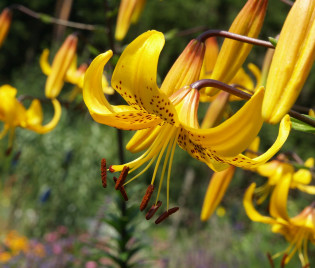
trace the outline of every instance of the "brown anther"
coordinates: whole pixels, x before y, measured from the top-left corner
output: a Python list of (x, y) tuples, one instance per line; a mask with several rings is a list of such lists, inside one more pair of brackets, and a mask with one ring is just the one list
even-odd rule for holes
[(160, 202), (159, 200), (156, 204), (152, 205), (152, 207), (150, 208), (146, 214), (145, 219), (146, 217), (146, 221), (147, 220), (151, 219), (162, 204), (161, 200)]
[[(128, 197), (124, 187), (125, 186), (121, 186), (118, 190), (120, 191), (125, 201), (128, 201)], [(117, 182), (117, 178), (115, 177), (113, 177), (114, 182), (116, 183)]]
[(172, 214), (179, 210), (179, 207), (176, 207), (172, 208), (165, 212), (161, 215), (159, 217), (155, 222), (157, 224), (161, 223), (163, 221)]
[(122, 171), (121, 172), (119, 177), (116, 183), (115, 188), (117, 190), (122, 186), (123, 186), (124, 183), (129, 171), (129, 167), (128, 166), (124, 166)]
[(106, 161), (104, 157), (101, 161), (101, 174), (102, 184), (103, 188), (106, 188), (107, 186), (107, 176)]
[(167, 211), (169, 216), (172, 214), (173, 214), (179, 210), (179, 207), (176, 207), (172, 208)]
[(148, 203), (149, 202), (154, 190), (154, 186), (150, 184), (147, 189), (145, 194), (140, 205), (140, 211), (143, 211), (146, 207)]
[(307, 264), (302, 268), (309, 268), (310, 266), (309, 262), (308, 264)]
[(162, 214), (161, 214), (155, 222), (155, 224), (158, 224), (165, 220), (169, 215), (167, 211), (166, 211)]
[(271, 268), (274, 268), (274, 262), (270, 253), (268, 251), (267, 253), (267, 257), (271, 266)]
[(116, 171), (112, 168), (112, 165), (109, 166), (109, 171), (112, 173)]
[(288, 254), (285, 253), (283, 256), (283, 258), (282, 258), (280, 267), (283, 268), (284, 268), (286, 263), (285, 262), (288, 255)]

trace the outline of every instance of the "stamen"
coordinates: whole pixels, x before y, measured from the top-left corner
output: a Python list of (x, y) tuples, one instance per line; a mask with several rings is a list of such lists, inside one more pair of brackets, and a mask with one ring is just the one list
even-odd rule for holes
[(112, 173), (116, 171), (112, 168), (112, 164), (109, 168), (109, 171)]
[(155, 222), (157, 224), (161, 223), (163, 221), (168, 217), (173, 214), (180, 209), (178, 208), (180, 207), (176, 207), (172, 208), (166, 211), (161, 215), (159, 217)]
[(168, 214), (169, 216), (173, 214), (179, 210), (179, 207), (176, 207), (172, 208), (168, 210)]
[(283, 256), (283, 258), (282, 258), (280, 267), (283, 268), (285, 267), (287, 256), (288, 258), (288, 254), (285, 253)]
[(274, 266), (274, 262), (270, 253), (268, 251), (267, 253), (267, 257), (271, 266), (271, 268), (272, 268), (276, 267)]
[[(128, 197), (126, 192), (124, 188), (124, 186), (121, 186), (119, 189), (119, 190), (121, 193), (125, 201), (128, 201)], [(117, 178), (115, 177), (113, 177), (114, 182), (117, 183)]]
[(161, 214), (155, 222), (155, 224), (158, 224), (165, 220), (168, 216), (169, 216), (167, 211), (166, 211), (162, 214)]
[(102, 158), (101, 163), (101, 174), (102, 184), (103, 188), (106, 188), (107, 186), (107, 174), (106, 163), (106, 159), (104, 158)]
[(161, 200), (160, 202), (159, 200), (156, 204), (152, 205), (152, 206), (146, 214), (145, 219), (146, 217), (146, 221), (147, 220), (151, 219), (162, 204)]
[(116, 183), (115, 188), (116, 190), (123, 186), (124, 183), (129, 171), (129, 167), (128, 166), (124, 166), (122, 171), (121, 172), (119, 177)]
[(154, 186), (151, 184), (150, 184), (147, 189), (145, 194), (140, 205), (140, 211), (143, 211), (146, 207), (148, 203), (149, 202), (154, 190)]

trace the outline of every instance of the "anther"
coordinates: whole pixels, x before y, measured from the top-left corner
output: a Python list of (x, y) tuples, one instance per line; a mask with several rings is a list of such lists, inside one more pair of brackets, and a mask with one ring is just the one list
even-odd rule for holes
[(161, 214), (155, 222), (155, 224), (158, 224), (165, 220), (168, 216), (169, 216), (167, 211), (166, 211), (162, 214)]
[(175, 207), (170, 209), (166, 212), (168, 212), (168, 216), (171, 216), (169, 215), (173, 214), (179, 210), (179, 207)]
[(143, 211), (146, 207), (148, 203), (149, 202), (154, 190), (154, 186), (151, 184), (150, 184), (147, 189), (145, 194), (140, 205), (140, 211)]
[(282, 258), (280, 267), (283, 268), (284, 268), (286, 263), (285, 262), (285, 261), (288, 256), (289, 255), (285, 253), (283, 256), (283, 258)]
[(147, 220), (151, 219), (162, 204), (161, 200), (160, 202), (159, 200), (156, 204), (152, 205), (152, 207), (150, 208), (146, 214), (145, 219), (146, 217), (146, 221)]
[(179, 210), (179, 207), (175, 207), (173, 208), (172, 208), (167, 211), (166, 211), (161, 215), (160, 216), (155, 222), (157, 224), (161, 223), (163, 221), (172, 214)]
[(109, 171), (112, 173), (116, 171), (112, 168), (112, 164), (110, 167), (109, 165)]
[(103, 188), (106, 188), (107, 186), (107, 177), (106, 162), (106, 161), (104, 157), (101, 161), (101, 174), (102, 184)]
[(122, 186), (123, 186), (124, 183), (129, 171), (129, 167), (128, 166), (124, 166), (122, 171), (121, 172), (119, 177), (116, 183), (115, 188), (117, 190)]
[[(121, 186), (118, 190), (120, 191), (125, 201), (128, 201), (128, 197), (124, 187), (125, 186)], [(115, 177), (113, 177), (114, 182), (116, 183), (117, 182), (117, 178)]]
[(270, 253), (268, 251), (267, 253), (267, 257), (271, 266), (271, 268), (272, 268), (276, 267), (274, 266), (274, 262)]

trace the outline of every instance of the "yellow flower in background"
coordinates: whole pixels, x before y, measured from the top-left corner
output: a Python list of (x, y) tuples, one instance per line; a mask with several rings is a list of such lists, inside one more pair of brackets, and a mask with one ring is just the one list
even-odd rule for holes
[(9, 261), (12, 257), (12, 256), (9, 252), (5, 251), (4, 252), (0, 252), (0, 263), (5, 263)]
[(6, 236), (4, 240), (4, 244), (9, 248), (12, 255), (16, 255), (20, 253), (21, 251), (26, 252), (28, 251), (29, 247), (29, 243), (27, 238), (18, 234), (16, 231), (10, 231)]
[(49, 54), (49, 50), (45, 49), (42, 54), (40, 60), (40, 65), (44, 74), (48, 76), (46, 81), (45, 90), (45, 96), (48, 98), (53, 99), (57, 97), (62, 89), (64, 81), (68, 81), (78, 85), (82, 84), (83, 80), (83, 75), (80, 71), (76, 72), (76, 50), (78, 39), (76, 35), (72, 34), (73, 35), (69, 35), (54, 57), (51, 67), (48, 60)]
[[(229, 84), (230, 82), (240, 69), (250, 52), (252, 45), (242, 42), (229, 39), (225, 39), (221, 48), (212, 73), (210, 78), (216, 80)], [(267, 7), (268, 0), (248, 0), (243, 8), (233, 22), (229, 30), (229, 32), (235, 33), (246, 36), (255, 38), (259, 35), (264, 19)], [(206, 94), (211, 96), (216, 94), (219, 90), (211, 87), (205, 89)]]
[(282, 29), (280, 35), (271, 64), (266, 86), (266, 94), (264, 99), (262, 112), (265, 120), (271, 123), (278, 123), (282, 118), (290, 109), (295, 102), (306, 80), (315, 60), (315, 0), (297, 0), (292, 7), (286, 19)]
[(9, 31), (12, 19), (12, 11), (8, 8), (6, 8), (1, 12), (0, 17), (0, 47), (1, 47)]
[[(291, 178), (290, 188), (296, 188), (300, 190), (309, 194), (315, 194), (315, 186), (309, 185), (312, 181), (312, 175), (310, 171), (306, 169), (300, 169), (295, 171), (294, 167), (290, 164), (285, 162), (286, 159), (281, 159), (277, 160), (273, 160), (258, 167), (257, 168), (257, 173), (264, 177), (268, 177), (268, 181), (263, 185), (256, 189), (255, 193), (259, 195), (259, 199), (257, 200), (257, 204), (261, 204), (267, 197), (272, 191), (277, 184), (281, 182), (281, 180), (287, 177)], [(310, 168), (314, 167), (314, 158), (310, 158), (306, 160), (304, 166)]]
[(4, 127), (0, 135), (0, 139), (4, 137), (8, 131), (10, 131), (9, 146), (11, 148), (14, 136), (14, 131), (16, 127), (20, 127), (28, 129), (36, 132), (42, 134), (46, 133), (50, 131), (55, 128), (61, 116), (61, 107), (59, 102), (55, 99), (51, 100), (54, 108), (54, 115), (50, 122), (42, 126), (43, 120), (43, 114), (41, 105), (38, 99), (34, 99), (28, 109), (25, 108), (22, 103), (20, 103), (16, 97), (17, 90), (9, 85), (4, 85), (0, 87), (0, 97), (1, 101), (0, 106), (0, 120), (4, 122)]
[(146, 2), (146, 0), (121, 0), (121, 1), (118, 14), (116, 26), (115, 37), (116, 40), (123, 40), (126, 35), (131, 23), (136, 23), (138, 20)]
[[(81, 64), (77, 69), (76, 67), (76, 63), (73, 63), (67, 73), (65, 81), (75, 85), (71, 92), (70, 91), (67, 97), (67, 99), (71, 102), (80, 94), (82, 94), (83, 85), (85, 72), (88, 67), (89, 66), (85, 63)], [(105, 75), (103, 75), (103, 82), (102, 80), (103, 86), (102, 84), (104, 94), (108, 95), (112, 95), (115, 91), (114, 90), (109, 84)]]
[(314, 203), (310, 206), (306, 207), (300, 214), (292, 218), (289, 217), (287, 213), (287, 202), (288, 194), (292, 178), (288, 176), (275, 186), (270, 202), (270, 209), (269, 209), (271, 217), (261, 215), (254, 207), (252, 200), (255, 189), (255, 183), (251, 184), (245, 194), (243, 202), (246, 212), (249, 218), (254, 221), (269, 224), (272, 226), (272, 231), (283, 235), (290, 244), (287, 249), (282, 252), (275, 254), (273, 258), (286, 254), (285, 261), (286, 265), (288, 263), (297, 251), (303, 267), (307, 267), (309, 263), (307, 251), (307, 246), (309, 241), (315, 245), (315, 212)]
[[(229, 164), (237, 166), (249, 166), (262, 164), (278, 151), (288, 136), (290, 129), (290, 121), (287, 116), (280, 125), (279, 136), (275, 143), (265, 154), (253, 159), (247, 158), (240, 153), (246, 149), (251, 141), (257, 136), (262, 124), (262, 120), (260, 110), (264, 93), (262, 88), (257, 90), (252, 98), (233, 116), (218, 126), (210, 129), (199, 129), (197, 117), (197, 111), (199, 103), (199, 91), (188, 86), (179, 89), (175, 88), (180, 76), (185, 77), (186, 73), (180, 72), (177, 78), (174, 74), (167, 76), (159, 90), (156, 82), (158, 58), (164, 44), (163, 34), (155, 31), (148, 31), (140, 36), (127, 46), (116, 65), (112, 78), (112, 86), (125, 100), (129, 105), (111, 106), (104, 96), (102, 88), (102, 74), (105, 65), (112, 55), (111, 50), (95, 58), (86, 72), (84, 82), (83, 97), (93, 119), (100, 123), (126, 130), (151, 129), (152, 143), (144, 146), (147, 150), (137, 159), (128, 163), (120, 165), (111, 165), (110, 170), (114, 172), (123, 170), (127, 165), (130, 174), (146, 164), (142, 171), (130, 179), (127, 183), (140, 176), (157, 160), (151, 184), (153, 185), (158, 167), (165, 150), (166, 152), (160, 182), (160, 186), (168, 163), (167, 183), (169, 186), (170, 176), (170, 170), (176, 143), (193, 157), (205, 163), (215, 171), (221, 171), (228, 168)], [(174, 64), (174, 68), (183, 71), (183, 69)], [(194, 62), (200, 62), (195, 59), (190, 59)], [(180, 56), (187, 57), (188, 53)]]

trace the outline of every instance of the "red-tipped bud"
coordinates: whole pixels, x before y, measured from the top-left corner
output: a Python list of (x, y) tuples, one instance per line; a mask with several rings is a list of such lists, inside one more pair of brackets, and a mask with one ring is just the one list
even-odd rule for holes
[(12, 18), (12, 12), (9, 8), (5, 8), (2, 12), (0, 16), (0, 47), (1, 47), (7, 35), (11, 24)]

